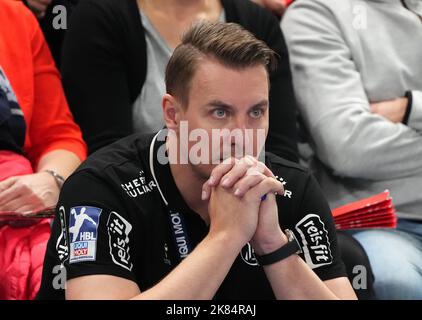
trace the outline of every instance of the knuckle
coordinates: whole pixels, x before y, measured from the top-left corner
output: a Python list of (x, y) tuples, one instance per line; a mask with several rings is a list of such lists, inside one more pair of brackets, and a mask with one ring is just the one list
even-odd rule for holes
[(259, 162), (257, 159), (250, 155), (247, 155), (246, 158), (248, 158), (251, 162), (255, 164)]
[(254, 184), (254, 185), (262, 181), (264, 179), (259, 175), (252, 175), (254, 176), (250, 176), (249, 179), (250, 184)]
[(271, 177), (266, 177), (265, 179), (265, 183), (268, 188), (277, 188), (278, 186), (278, 184), (276, 180)]
[(262, 174), (257, 170), (254, 168), (252, 167), (248, 169), (246, 173), (247, 176), (257, 176)]
[(250, 167), (255, 165), (255, 161), (250, 156), (246, 156), (244, 157), (240, 160), (240, 162), (241, 164), (246, 167)]
[(26, 190), (27, 187), (26, 184), (25, 184), (21, 181), (17, 181), (15, 185), (16, 189), (21, 190)]
[(30, 186), (26, 183), (22, 183), (21, 186), (22, 190), (26, 191), (27, 192), (32, 193), (32, 190)]
[(260, 182), (266, 179), (266, 176), (261, 173), (260, 173), (256, 175), (255, 174), (256, 179)]
[(256, 163), (256, 167), (263, 171), (268, 168), (266, 166), (262, 161), (261, 163), (261, 161), (257, 161)]
[(234, 191), (235, 190), (241, 187), (242, 185), (242, 181), (239, 181), (235, 183), (233, 187)]

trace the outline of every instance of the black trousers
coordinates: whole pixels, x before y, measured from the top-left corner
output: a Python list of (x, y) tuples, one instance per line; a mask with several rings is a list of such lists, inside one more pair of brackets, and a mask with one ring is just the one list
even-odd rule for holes
[[(348, 277), (354, 289), (358, 299), (363, 300), (376, 299), (374, 292), (373, 285), (375, 278), (367, 255), (360, 243), (349, 234), (343, 231), (337, 231), (337, 237), (342, 259), (346, 267)], [(362, 286), (362, 279), (367, 281)], [(366, 273), (362, 275), (362, 269)]]

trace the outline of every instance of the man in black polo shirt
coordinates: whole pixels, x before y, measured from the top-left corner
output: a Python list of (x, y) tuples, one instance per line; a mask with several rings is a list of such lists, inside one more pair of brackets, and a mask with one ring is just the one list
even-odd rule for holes
[[(236, 24), (202, 23), (191, 28), (173, 54), (166, 71), (167, 94), (163, 97), (163, 111), (167, 129), (154, 134), (130, 136), (93, 154), (65, 183), (59, 201), (51, 238), (48, 244), (39, 298), (106, 299), (316, 299), (355, 298), (340, 258), (333, 221), (329, 208), (314, 178), (300, 166), (267, 153), (261, 163), (257, 159), (268, 129), (268, 73), (274, 65), (274, 52)], [(59, 280), (64, 273), (67, 279), (65, 291)]]

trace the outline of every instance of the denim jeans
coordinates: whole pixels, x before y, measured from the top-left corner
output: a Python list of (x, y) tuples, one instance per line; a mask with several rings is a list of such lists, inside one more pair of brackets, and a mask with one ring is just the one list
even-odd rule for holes
[(422, 221), (415, 221), (399, 219), (397, 230), (393, 229), (373, 229), (359, 230), (351, 232), (353, 236), (364, 248), (368, 256), (375, 277), (374, 286), (374, 291), (377, 299), (415, 299), (422, 300)]

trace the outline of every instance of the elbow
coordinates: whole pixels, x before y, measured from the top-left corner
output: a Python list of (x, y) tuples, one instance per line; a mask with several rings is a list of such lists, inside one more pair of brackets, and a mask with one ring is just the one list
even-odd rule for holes
[(325, 162), (335, 175), (339, 176), (348, 177), (354, 177), (359, 173), (359, 169), (355, 161), (352, 161), (353, 157), (347, 152), (337, 150), (333, 150), (327, 157)]
[(348, 178), (366, 178), (373, 175), (376, 170), (374, 167), (374, 156), (373, 152), (364, 146), (360, 131), (355, 128), (348, 126), (346, 131), (338, 122), (333, 125), (316, 126), (310, 130), (314, 148), (316, 155), (323, 164), (336, 176)]
[(371, 162), (365, 159), (369, 156), (363, 154), (361, 149), (356, 146), (347, 143), (342, 145), (338, 144), (328, 148), (325, 148), (325, 153), (324, 151), (322, 156), (318, 151), (317, 154), (321, 161), (331, 170), (334, 175), (342, 177), (351, 178), (364, 178), (369, 176), (371, 170), (370, 165)]

